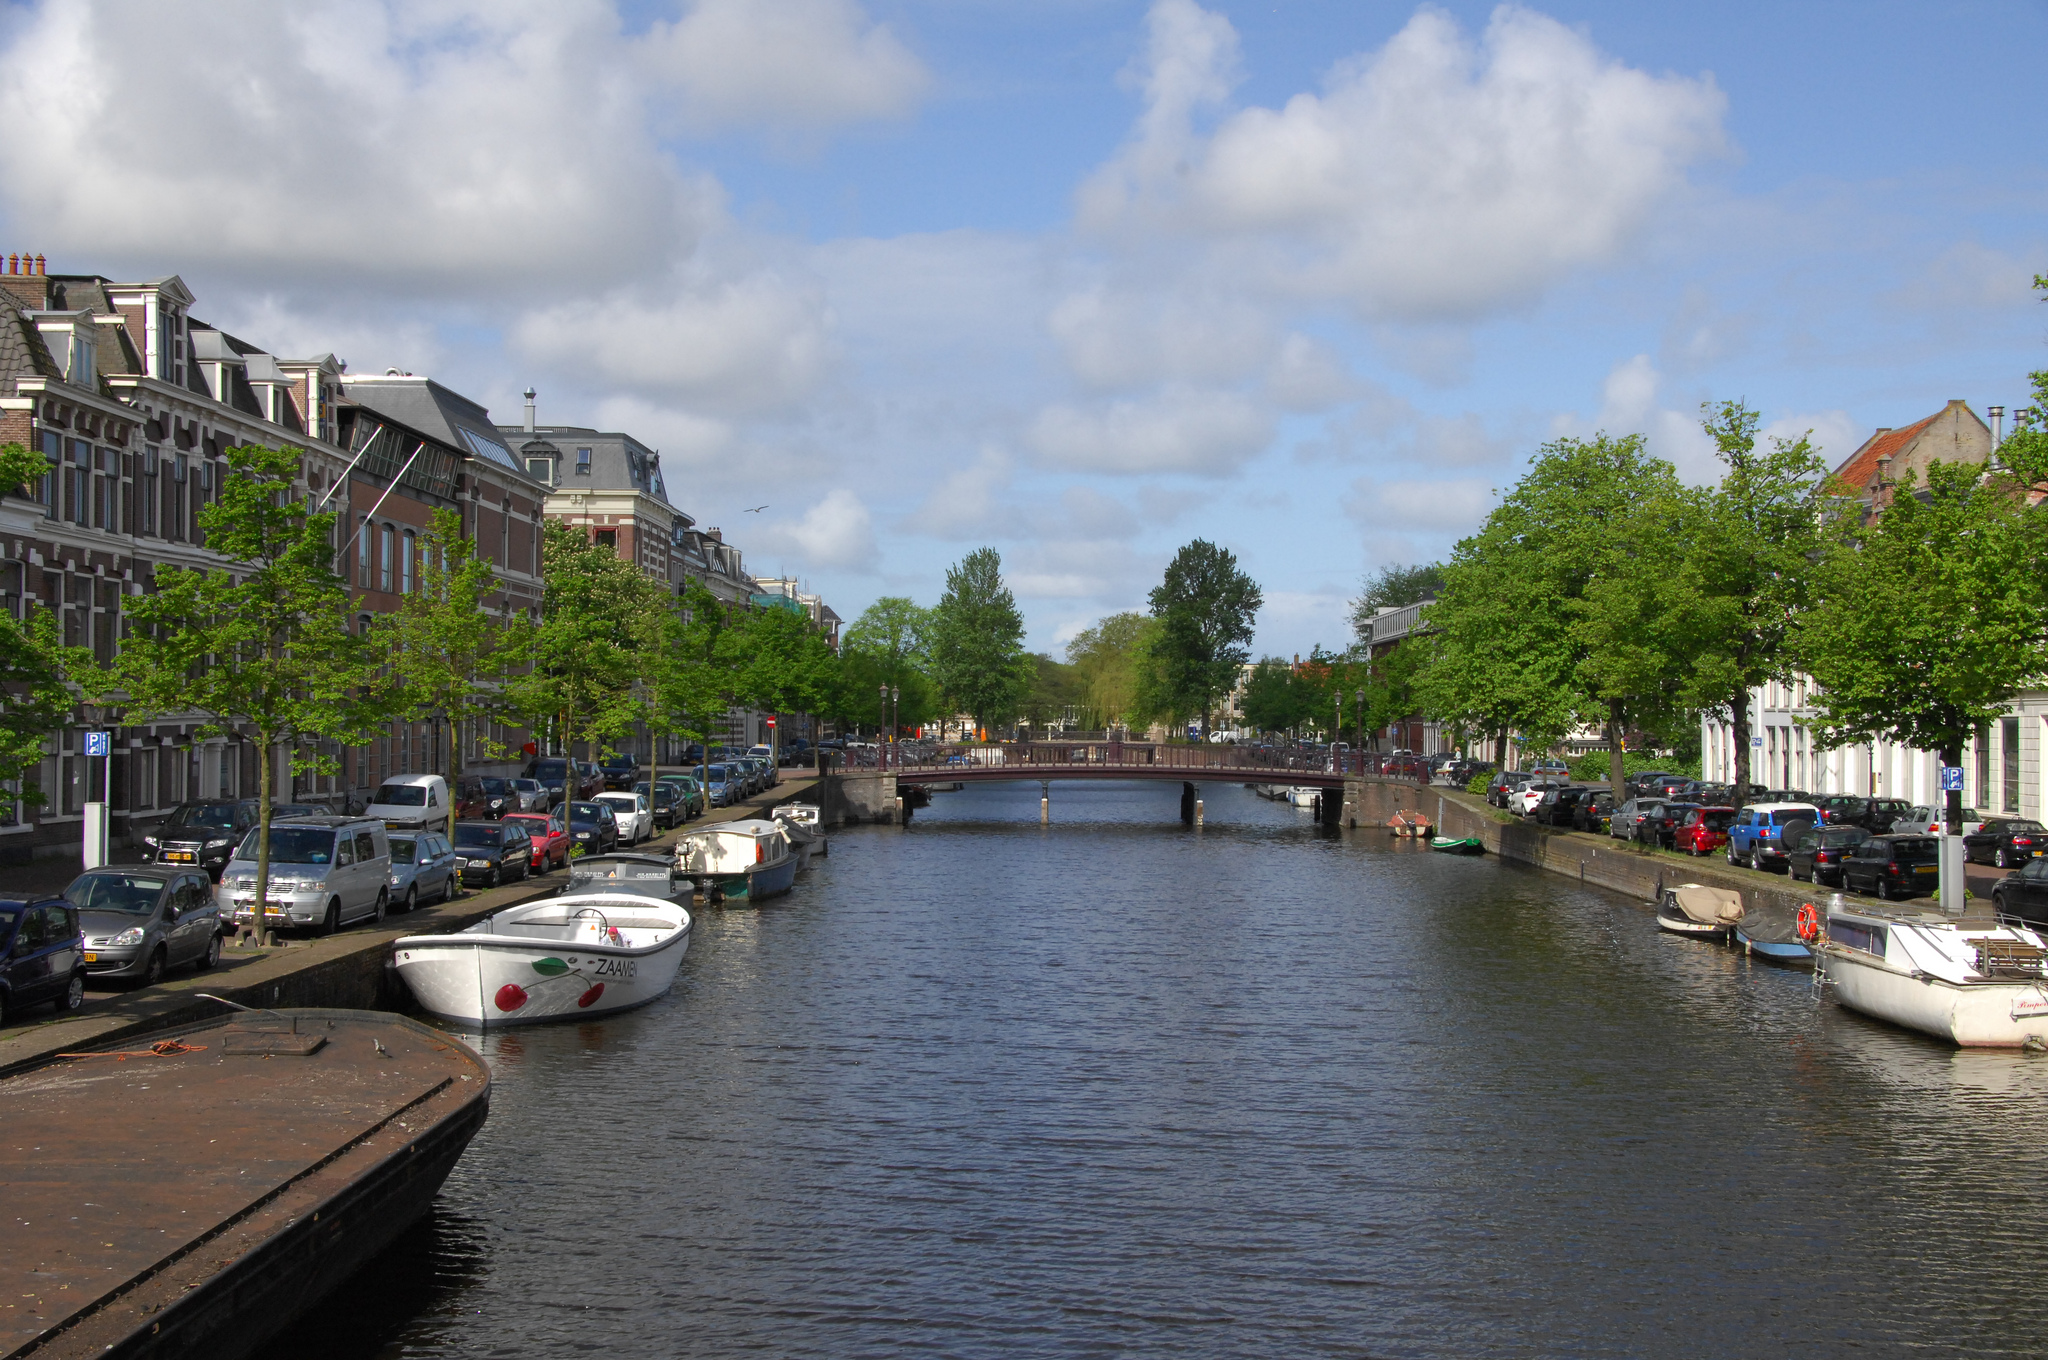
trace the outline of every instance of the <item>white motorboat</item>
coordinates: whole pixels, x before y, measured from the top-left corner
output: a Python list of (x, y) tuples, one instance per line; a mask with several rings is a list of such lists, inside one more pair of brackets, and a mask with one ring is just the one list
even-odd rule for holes
[(1665, 890), (1659, 901), (1656, 920), (1660, 928), (1673, 933), (1704, 938), (1724, 939), (1746, 914), (1738, 891), (1695, 884), (1687, 884)]
[(813, 804), (788, 803), (774, 808), (774, 819), (784, 823), (786, 833), (801, 859), (800, 867), (807, 865), (810, 858), (826, 856), (829, 852), (829, 844), (822, 821), (822, 808)]
[(668, 992), (688, 946), (692, 918), (683, 906), (628, 892), (586, 892), (508, 908), (453, 934), (402, 937), (393, 944), (395, 968), (423, 1009), (448, 1021), (487, 1028), (608, 1014), (648, 1003)]
[(775, 820), (751, 819), (707, 826), (684, 835), (676, 844), (676, 873), (693, 881), (711, 905), (722, 902), (742, 905), (763, 900), (790, 891), (799, 862), (783, 824)]
[(1287, 799), (1291, 805), (1297, 807), (1310, 807), (1316, 804), (1322, 793), (1318, 788), (1303, 786), (1293, 786), (1287, 790)]
[(1865, 909), (1832, 908), (1827, 912), (1825, 934), (1816, 945), (1817, 965), (1839, 1005), (1964, 1046), (2020, 1048), (2048, 1045), (2048, 952), (2039, 933), (2023, 926), (1965, 927), (1940, 916)]
[(695, 885), (677, 873), (674, 860), (671, 856), (629, 853), (615, 853), (606, 855), (583, 856), (572, 860), (568, 867), (568, 882), (559, 892), (563, 896), (594, 892), (630, 893), (667, 901), (680, 901), (693, 891)]

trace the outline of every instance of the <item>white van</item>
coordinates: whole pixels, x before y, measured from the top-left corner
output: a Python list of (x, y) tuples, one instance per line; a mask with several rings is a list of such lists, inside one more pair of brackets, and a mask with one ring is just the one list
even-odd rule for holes
[(447, 820), (449, 793), (446, 781), (441, 775), (424, 774), (392, 777), (386, 780), (377, 790), (362, 815), (383, 821), (392, 829), (411, 829)]

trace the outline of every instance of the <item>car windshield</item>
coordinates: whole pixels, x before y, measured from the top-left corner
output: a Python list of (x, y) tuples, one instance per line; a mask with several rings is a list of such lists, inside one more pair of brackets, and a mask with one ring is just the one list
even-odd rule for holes
[(235, 808), (229, 804), (209, 805), (180, 805), (165, 824), (165, 829), (202, 828), (232, 829), (235, 823)]
[(1709, 829), (1719, 831), (1728, 829), (1735, 815), (1732, 809), (1707, 809), (1702, 811), (1699, 817), (1700, 823)]
[(539, 780), (558, 780), (563, 778), (567, 771), (567, 761), (559, 759), (536, 761), (534, 768), (535, 777)]
[(409, 865), (416, 862), (416, 843), (412, 839), (394, 836), (389, 839), (390, 860), (395, 865)]
[(2028, 820), (2017, 820), (2007, 823), (2006, 829), (2011, 832), (2038, 832), (2044, 829), (2041, 823)]
[[(326, 828), (283, 826), (273, 825), (270, 835), (270, 861), (274, 863), (327, 865), (332, 859), (334, 833)], [(259, 831), (251, 830), (235, 853), (235, 859), (253, 862), (258, 859)]]
[(707, 771), (707, 778), (714, 783), (723, 783), (727, 777), (727, 768), (723, 765), (711, 765)]
[(483, 777), (480, 781), (480, 788), (485, 794), (503, 795), (513, 791), (510, 781), (495, 777)]
[(75, 880), (64, 890), (64, 897), (79, 909), (146, 915), (153, 910), (165, 885), (166, 879), (129, 874), (111, 873), (107, 874), (86, 874)]
[(497, 846), (503, 843), (503, 828), (496, 824), (485, 825), (460, 823), (455, 828), (454, 843), (458, 846)]
[(524, 778), (510, 780), (511, 785), (516, 791), (530, 793), (539, 791), (541, 787), (537, 780)]
[(1938, 851), (1937, 842), (1932, 839), (1912, 839), (1893, 842), (1893, 858), (1895, 862), (1913, 863), (1932, 862), (1938, 860)]
[(612, 809), (601, 803), (580, 802), (570, 804), (572, 823), (600, 823), (608, 816), (612, 815)]
[(1868, 833), (1859, 828), (1832, 828), (1819, 833), (1818, 843), (1825, 846), (1841, 846), (1858, 844), (1869, 838)]
[(381, 786), (371, 801), (376, 804), (383, 805), (415, 807), (424, 806), (426, 802), (426, 787), (422, 785), (388, 783)]

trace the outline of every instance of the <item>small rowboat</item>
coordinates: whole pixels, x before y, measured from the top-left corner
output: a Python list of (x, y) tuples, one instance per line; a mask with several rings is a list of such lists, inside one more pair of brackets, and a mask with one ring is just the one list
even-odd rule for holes
[(1431, 850), (1449, 854), (1470, 855), (1482, 855), (1485, 851), (1484, 841), (1477, 837), (1465, 837), (1459, 838), (1437, 837), (1431, 841)]
[(1814, 958), (1813, 950), (1799, 940), (1779, 938), (1777, 933), (1759, 923), (1745, 920), (1734, 928), (1735, 940), (1748, 952), (1772, 961), (1794, 966), (1812, 966)]
[(1430, 836), (1433, 829), (1428, 818), (1418, 811), (1409, 811), (1403, 810), (1395, 813), (1389, 820), (1388, 825), (1393, 834), (1398, 838), (1418, 838)]
[(1705, 938), (1725, 939), (1744, 915), (1740, 894), (1735, 891), (1696, 884), (1666, 889), (1658, 905), (1657, 922), (1660, 927), (1672, 933)]
[(562, 1019), (584, 1019), (648, 1004), (668, 992), (688, 946), (692, 917), (683, 906), (638, 894), (614, 891), (581, 893), (508, 908), (465, 930), (446, 935), (402, 937), (393, 944), (395, 968), (423, 1009), (451, 1022), (488, 1028)]

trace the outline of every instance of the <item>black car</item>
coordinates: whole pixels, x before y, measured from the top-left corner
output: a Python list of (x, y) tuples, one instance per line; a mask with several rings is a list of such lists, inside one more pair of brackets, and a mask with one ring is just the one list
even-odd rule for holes
[(631, 791), (640, 778), (638, 761), (634, 756), (623, 754), (613, 754), (606, 757), (597, 764), (603, 780), (604, 791)]
[(1842, 863), (1855, 847), (1871, 838), (1871, 833), (1857, 824), (1807, 828), (1796, 837), (1787, 852), (1788, 871), (1791, 879), (1838, 887), (1842, 886)]
[(1565, 785), (1547, 792), (1530, 814), (1530, 819), (1554, 827), (1571, 828), (1573, 810), (1580, 801), (1595, 791), (1588, 785)]
[(249, 829), (257, 825), (259, 804), (253, 799), (214, 799), (180, 803), (158, 827), (143, 836), (146, 860), (164, 865), (203, 869), (217, 882), (235, 848)]
[(1977, 830), (1962, 837), (1966, 861), (1992, 863), (2001, 868), (2017, 868), (2048, 848), (2048, 830), (2039, 822), (2028, 819), (2001, 818), (1984, 821)]
[(1595, 789), (1588, 796), (1575, 801), (1572, 810), (1572, 826), (1575, 830), (1604, 835), (1609, 833), (1612, 818), (1617, 805), (1613, 794), (1606, 789)]
[(504, 882), (525, 879), (530, 871), (532, 852), (531, 838), (519, 823), (498, 821), (463, 821), (454, 826), (453, 846), (456, 856), (456, 869), (464, 885), (479, 883), (486, 887), (495, 887)]
[(1938, 864), (1938, 843), (1935, 837), (1919, 835), (1873, 836), (1852, 848), (1841, 864), (1842, 886), (1849, 891), (1870, 892), (1884, 900), (1895, 900), (1932, 892), (1937, 886)]
[(1699, 781), (1684, 775), (1665, 775), (1644, 785), (1644, 795), (1691, 802), (1699, 788)]
[(1998, 882), (1992, 889), (1993, 911), (2001, 918), (2012, 917), (2036, 926), (2048, 924), (2048, 858), (2036, 858)]
[(520, 777), (533, 779), (540, 783), (548, 795), (548, 806), (550, 810), (578, 796), (581, 791), (569, 789), (568, 784), (572, 777), (570, 761), (565, 758), (539, 758), (530, 762)]
[(569, 820), (572, 850), (580, 848), (586, 854), (609, 854), (617, 848), (619, 835), (616, 817), (613, 810), (607, 804), (596, 802), (574, 802), (569, 805)]
[(52, 1003), (59, 1012), (77, 1009), (84, 1001), (85, 972), (82, 935), (74, 907), (62, 898), (30, 900), (0, 898), (0, 1025), (13, 1023), (31, 1007)]
[(1686, 801), (1666, 801), (1639, 822), (1636, 829), (1636, 837), (1641, 843), (1668, 849), (1674, 847), (1677, 829), (1684, 821), (1686, 814), (1701, 808), (1702, 804)]
[(1503, 772), (1495, 774), (1489, 781), (1486, 796), (1489, 804), (1497, 807), (1506, 808), (1508, 796), (1516, 785), (1528, 776), (1515, 772)]
[(652, 786), (644, 779), (634, 783), (632, 791), (650, 798), (654, 824), (657, 829), (669, 829), (681, 824), (687, 817), (681, 786), (667, 782)]

